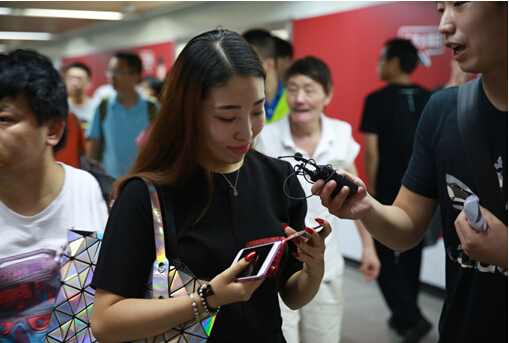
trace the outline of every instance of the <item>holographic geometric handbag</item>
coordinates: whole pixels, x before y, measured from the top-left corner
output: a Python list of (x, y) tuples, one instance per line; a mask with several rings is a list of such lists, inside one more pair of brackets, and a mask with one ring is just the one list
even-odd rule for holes
[(57, 294), (45, 341), (47, 343), (69, 342), (86, 343), (96, 342), (90, 328), (90, 320), (95, 290), (90, 286), (102, 240), (103, 233), (73, 230), (68, 230), (68, 246), (62, 257), (60, 272), (60, 288)]
[[(143, 179), (148, 186), (151, 203), (153, 216), (156, 251), (156, 258), (153, 265), (153, 272), (149, 281), (147, 293), (145, 298), (156, 299), (164, 299), (170, 297), (186, 296), (190, 293), (196, 292), (203, 282), (197, 279), (194, 275), (180, 260), (177, 254), (176, 237), (176, 230), (173, 218), (173, 209), (171, 205), (171, 201), (164, 202), (164, 208), (166, 219), (168, 219), (167, 231), (170, 235), (170, 260), (167, 259), (166, 254), (164, 234), (161, 209), (157, 191), (153, 183), (148, 180)], [(205, 313), (200, 316), (199, 322), (193, 319), (175, 327), (168, 331), (158, 336), (142, 340), (135, 342), (157, 343), (162, 342), (181, 343), (199, 343), (206, 342), (210, 334), (217, 315), (210, 316)]]
[[(71, 230), (68, 233), (68, 246), (63, 255), (60, 272), (60, 288), (57, 295), (54, 308), (52, 312), (45, 343), (96, 343), (90, 327), (90, 322), (95, 290), (90, 286), (98, 257), (103, 233)], [(156, 259), (153, 265), (153, 271), (147, 286), (147, 292), (145, 298), (154, 299), (164, 299), (170, 297), (186, 296), (190, 293), (194, 293), (202, 284), (186, 266), (182, 263), (176, 254), (176, 230), (174, 221), (170, 220), (168, 231), (172, 237), (171, 242), (172, 246), (170, 260), (167, 259), (166, 254), (162, 217), (159, 200), (155, 186), (148, 180), (143, 179), (148, 186), (152, 208), (153, 216), (156, 251)], [(216, 315), (210, 316), (205, 313), (200, 316), (200, 322), (193, 320), (184, 323), (158, 336), (135, 342), (158, 343), (162, 342), (179, 343), (199, 343), (206, 342), (210, 334), (215, 321)], [(165, 213), (168, 219), (173, 218), (173, 210), (170, 202), (166, 202), (165, 207)]]

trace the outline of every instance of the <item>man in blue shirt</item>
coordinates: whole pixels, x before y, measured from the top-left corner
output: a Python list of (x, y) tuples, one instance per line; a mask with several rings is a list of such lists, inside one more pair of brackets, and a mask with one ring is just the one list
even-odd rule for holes
[(149, 108), (146, 100), (137, 92), (136, 87), (141, 78), (142, 64), (137, 54), (125, 51), (116, 53), (110, 60), (106, 74), (112, 87), (117, 92), (101, 102), (96, 109), (86, 135), (89, 140), (89, 156), (94, 159), (100, 161), (107, 173), (117, 178), (127, 173), (135, 160), (137, 151), (136, 138), (149, 124)]

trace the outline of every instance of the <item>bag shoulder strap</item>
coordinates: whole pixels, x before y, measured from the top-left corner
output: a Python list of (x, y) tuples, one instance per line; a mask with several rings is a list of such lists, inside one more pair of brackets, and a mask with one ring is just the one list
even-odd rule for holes
[(479, 82), (481, 82), (481, 77), (463, 84), (459, 86), (457, 105), (457, 110), (458, 124), (461, 140), (469, 168), (473, 176), (480, 203), (498, 218), (507, 226), (507, 212), (499, 185), (497, 173), (493, 163), (487, 141), (485, 123), (481, 118), (478, 110), (479, 98)]
[(154, 299), (164, 299), (169, 297), (169, 291), (168, 276), (171, 266), (166, 256), (165, 241), (163, 221), (159, 198), (156, 186), (149, 180), (144, 178), (140, 178), (144, 181), (148, 188), (152, 211), (155, 242), (156, 254), (156, 258), (153, 264), (152, 275), (152, 290)]
[(173, 262), (180, 262), (180, 259), (177, 254), (176, 235), (176, 229), (175, 227), (173, 207), (171, 203), (172, 202), (164, 201), (164, 195), (162, 200), (164, 210), (161, 209), (161, 203), (159, 195), (163, 195), (163, 192), (158, 190), (151, 180), (140, 178), (144, 181), (148, 188), (151, 204), (154, 228), (154, 233), (156, 248), (156, 259), (166, 257), (165, 238), (165, 232), (163, 222), (163, 216), (167, 220), (166, 225), (166, 231), (170, 237), (170, 248), (168, 255)]
[[(139, 177), (144, 181), (148, 188), (151, 204), (154, 228), (154, 233), (156, 248), (156, 255), (161, 257), (168, 256), (172, 262), (172, 264), (180, 264), (180, 258), (177, 253), (177, 241), (176, 230), (173, 207), (170, 201), (165, 201), (164, 192), (158, 189), (159, 187), (155, 186), (151, 180)], [(166, 252), (165, 243), (165, 229), (166, 227), (166, 232), (169, 236), (169, 248)], [(163, 217), (166, 221), (166, 226), (163, 225)], [(162, 201), (160, 200), (160, 196), (162, 197)]]

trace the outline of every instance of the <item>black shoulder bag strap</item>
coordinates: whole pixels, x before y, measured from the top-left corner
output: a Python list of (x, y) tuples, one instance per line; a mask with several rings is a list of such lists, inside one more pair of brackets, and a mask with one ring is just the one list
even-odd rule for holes
[(507, 226), (508, 214), (499, 184), (498, 176), (492, 160), (489, 148), (487, 143), (485, 123), (481, 118), (478, 110), (479, 102), (479, 82), (481, 82), (481, 78), (479, 78), (460, 85), (458, 92), (457, 109), (458, 124), (460, 135), (468, 165), (473, 177), (480, 204), (491, 212)]

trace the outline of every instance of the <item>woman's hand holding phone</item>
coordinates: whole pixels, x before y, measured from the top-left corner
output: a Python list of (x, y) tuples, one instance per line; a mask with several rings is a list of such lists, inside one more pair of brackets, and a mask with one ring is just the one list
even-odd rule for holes
[(213, 295), (207, 297), (207, 301), (210, 307), (214, 308), (236, 302), (249, 300), (254, 291), (262, 284), (263, 279), (257, 280), (249, 280), (245, 282), (237, 282), (236, 276), (251, 265), (252, 261), (256, 257), (255, 254), (246, 256), (212, 279), (209, 283), (212, 287), (214, 291)]
[[(250, 276), (257, 265), (262, 267), (266, 256), (260, 256), (256, 249), (246, 249), (247, 254), (243, 255), (239, 252), (240, 259), (214, 278), (209, 282), (214, 290), (214, 294), (206, 298), (209, 306), (214, 308), (236, 302), (249, 300), (256, 289), (261, 285), (264, 280), (263, 278), (245, 278), (242, 282), (238, 282), (239, 275), (243, 275), (248, 269)], [(304, 262), (303, 271), (311, 278), (322, 278), (324, 269), (323, 257), (325, 250), (324, 240), (330, 234), (331, 230), (330, 224), (326, 221), (320, 219), (316, 219), (318, 226), (314, 228), (306, 228), (305, 232), (298, 232), (285, 224), (282, 224), (288, 239), (297, 245), (299, 252), (294, 255), (297, 260)], [(272, 253), (268, 253), (269, 259)]]
[[(292, 239), (298, 248), (298, 252), (294, 253), (294, 257), (298, 260), (304, 263), (303, 270), (310, 278), (322, 278), (324, 271), (325, 238), (330, 234), (331, 230), (330, 224), (326, 221), (318, 218), (314, 220), (320, 225), (315, 228), (306, 228), (306, 233), (310, 238), (305, 238), (302, 234)], [(283, 226), (285, 232), (289, 238), (293, 235), (297, 233), (295, 230), (283, 223)], [(321, 226), (323, 229), (318, 230)]]
[(237, 275), (237, 282), (244, 282), (248, 280), (264, 279), (275, 272), (270, 273), (271, 268), (274, 268), (273, 263), (279, 263), (277, 257), (285, 246), (281, 240), (261, 244), (251, 245), (240, 250), (236, 256), (233, 263), (234, 264), (239, 260), (245, 257), (254, 256), (251, 260), (251, 264), (245, 269)]

